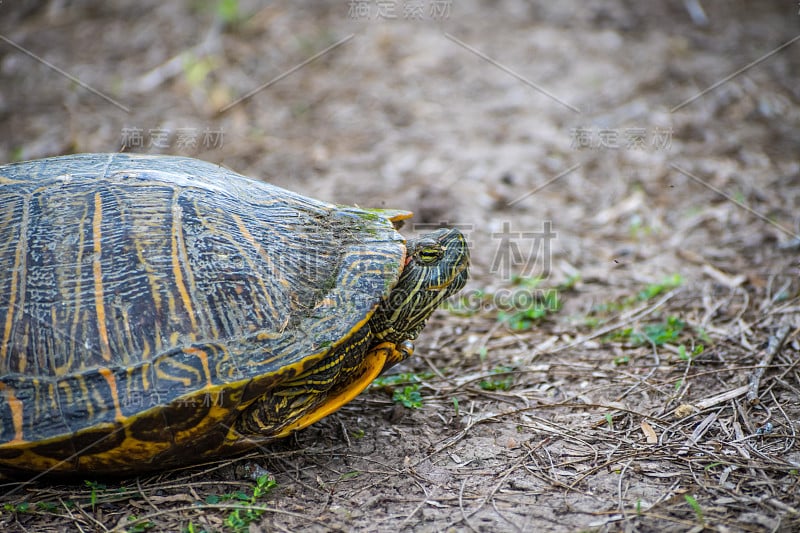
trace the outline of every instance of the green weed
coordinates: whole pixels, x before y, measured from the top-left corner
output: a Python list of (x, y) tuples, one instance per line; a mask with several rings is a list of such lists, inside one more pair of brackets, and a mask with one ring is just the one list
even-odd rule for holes
[(678, 356), (680, 360), (686, 361), (690, 361), (699, 355), (703, 353), (705, 347), (701, 344), (696, 345), (692, 350), (690, 354), (682, 343), (678, 348)]
[(27, 513), (31, 511), (31, 505), (27, 502), (22, 502), (18, 504), (5, 503), (3, 507), (5, 511), (13, 513)]
[(659, 283), (650, 284), (637, 294), (637, 301), (646, 301), (656, 297), (668, 290), (679, 287), (683, 282), (682, 277), (678, 274), (673, 274), (673, 275), (663, 280)]
[(407, 384), (420, 383), (435, 376), (432, 372), (425, 372), (417, 373), (405, 372), (407, 373), (402, 373), (380, 376), (372, 382), (371, 386), (377, 388), (388, 388), (402, 384)]
[(232, 25), (241, 21), (242, 17), (238, 0), (218, 0), (216, 7), (216, 15), (227, 25)]
[[(131, 527), (127, 529), (127, 533), (143, 533), (157, 526), (152, 522), (147, 520), (143, 520), (136, 523)], [(131, 514), (128, 518), (129, 521), (136, 521), (140, 519), (136, 516)]]
[(632, 343), (636, 345), (642, 345), (651, 343), (660, 346), (666, 343), (676, 340), (685, 327), (686, 323), (674, 316), (669, 316), (666, 322), (644, 325), (642, 333), (635, 333), (631, 339)]
[(96, 482), (97, 481), (84, 480), (85, 485), (90, 488), (90, 501), (91, 507), (93, 512), (96, 511), (96, 506), (98, 498), (98, 491), (103, 491), (106, 489), (106, 485)]
[(686, 324), (678, 318), (674, 316), (669, 316), (666, 321), (644, 325), (640, 331), (633, 328), (625, 328), (610, 335), (606, 340), (618, 340), (627, 341), (636, 346), (651, 344), (658, 346), (677, 340), (684, 329)]
[(201, 87), (209, 75), (217, 66), (217, 60), (210, 56), (197, 57), (192, 52), (187, 52), (183, 57), (183, 69), (185, 78), (188, 84), (192, 87)]
[[(558, 290), (554, 289), (534, 292), (522, 291), (512, 294), (511, 298), (511, 302), (525, 302), (524, 306), (516, 305), (512, 305), (510, 311), (502, 310), (498, 311), (497, 317), (499, 321), (505, 323), (512, 331), (520, 331), (531, 329), (536, 322), (550, 314), (561, 309), (561, 303)], [(518, 293), (524, 295), (524, 298), (517, 298)]]
[[(371, 386), (388, 390), (392, 392), (393, 401), (400, 403), (408, 408), (418, 409), (423, 406), (423, 400), (419, 391), (421, 382), (435, 376), (430, 372), (422, 373), (402, 373), (379, 377), (374, 380)], [(401, 388), (398, 386), (405, 385)]]
[(692, 495), (687, 494), (684, 496), (686, 501), (693, 510), (698, 520), (702, 524), (704, 524), (704, 520), (703, 513), (702, 509), (697, 501)]
[[(494, 391), (501, 390), (505, 391), (510, 389), (513, 383), (513, 375), (507, 375), (501, 378), (490, 378), (482, 380), (478, 383), (481, 389), (489, 391)], [(513, 371), (513, 368), (505, 366), (499, 366), (492, 370), (492, 374), (507, 374)]]
[[(238, 491), (220, 496), (212, 495), (206, 498), (206, 503), (211, 504), (215, 504), (227, 501), (242, 502), (243, 507), (232, 510), (224, 520), (225, 526), (231, 531), (235, 533), (244, 533), (248, 531), (250, 524), (254, 522), (264, 513), (263, 509), (249, 507), (255, 506), (258, 500), (270, 492), (273, 488), (277, 486), (277, 482), (270, 475), (264, 475), (257, 478), (256, 483), (250, 494), (243, 491)], [(192, 532), (194, 527), (191, 521), (186, 531)]]
[(393, 399), (394, 401), (403, 405), (408, 408), (418, 409), (423, 406), (423, 402), (421, 394), (419, 392), (420, 384), (405, 385), (402, 389), (396, 389), (393, 394)]

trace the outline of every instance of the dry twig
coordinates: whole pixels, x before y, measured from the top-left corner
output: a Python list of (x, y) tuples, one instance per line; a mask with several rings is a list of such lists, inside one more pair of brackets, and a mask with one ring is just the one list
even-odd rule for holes
[(778, 330), (777, 334), (770, 337), (768, 346), (761, 361), (750, 379), (746, 399), (751, 406), (759, 404), (759, 386), (764, 373), (771, 363), (775, 356), (781, 349), (785, 342), (791, 330), (790, 326), (784, 325)]

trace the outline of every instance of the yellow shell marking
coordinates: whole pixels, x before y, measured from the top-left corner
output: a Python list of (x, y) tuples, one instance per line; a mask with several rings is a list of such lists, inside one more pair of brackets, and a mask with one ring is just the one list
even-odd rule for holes
[(119, 401), (119, 397), (117, 385), (115, 377), (112, 371), (107, 368), (100, 368), (98, 371), (108, 383), (115, 410), (115, 420), (120, 423), (126, 419), (122, 414)]
[[(194, 311), (192, 307), (192, 302), (185, 285), (183, 273), (179, 258), (187, 255), (181, 232), (181, 223), (180, 216), (182, 211), (176, 206), (172, 209), (173, 219), (171, 238), (172, 254), (171, 254), (173, 277), (176, 286), (187, 314), (191, 322), (192, 332), (197, 331), (197, 324)], [(184, 261), (186, 270), (189, 269), (188, 261)]]
[[(3, 341), (0, 347), (0, 362), (5, 362), (7, 357), (10, 340), (16, 302), (18, 280), (22, 258), (22, 253), (24, 245), (24, 239), (20, 238), (19, 242), (16, 247), (14, 265), (11, 274), (10, 292), (8, 302), (8, 306), (3, 336)], [(28, 211), (26, 203), (24, 210), (22, 224), (23, 232), (27, 225)], [(23, 365), (24, 358), (20, 358), (20, 364)], [(24, 371), (24, 367), (20, 372)]]

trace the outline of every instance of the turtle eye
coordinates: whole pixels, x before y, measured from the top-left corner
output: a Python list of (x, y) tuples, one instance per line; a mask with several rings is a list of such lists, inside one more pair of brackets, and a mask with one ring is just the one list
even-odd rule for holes
[(426, 246), (417, 251), (417, 256), (422, 264), (431, 264), (439, 260), (443, 256), (443, 251), (441, 247)]

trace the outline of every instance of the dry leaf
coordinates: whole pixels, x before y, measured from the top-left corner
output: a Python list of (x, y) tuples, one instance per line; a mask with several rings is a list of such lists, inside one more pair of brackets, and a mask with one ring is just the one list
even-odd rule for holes
[(651, 425), (647, 422), (643, 420), (641, 423), (641, 428), (646, 437), (646, 442), (649, 444), (655, 444), (658, 442), (658, 438), (654, 430)]

